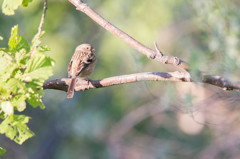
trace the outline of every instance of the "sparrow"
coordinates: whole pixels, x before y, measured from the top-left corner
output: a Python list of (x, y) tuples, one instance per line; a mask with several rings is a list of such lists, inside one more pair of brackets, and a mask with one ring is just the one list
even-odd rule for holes
[(68, 77), (71, 77), (71, 82), (68, 88), (67, 97), (68, 98), (73, 98), (75, 85), (76, 79), (79, 75), (80, 78), (87, 78), (89, 83), (89, 76), (93, 73), (97, 60), (96, 61), (96, 56), (94, 53), (95, 49), (89, 44), (82, 44), (78, 46), (77, 47), (73, 55), (70, 62), (68, 69)]

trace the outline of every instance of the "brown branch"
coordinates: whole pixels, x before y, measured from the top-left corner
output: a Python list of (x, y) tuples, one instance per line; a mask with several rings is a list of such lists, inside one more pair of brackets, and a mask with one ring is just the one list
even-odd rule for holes
[[(177, 72), (149, 72), (145, 73), (139, 73), (126, 75), (118, 76), (111, 77), (99, 80), (91, 80), (88, 86), (88, 81), (78, 79), (75, 86), (75, 91), (84, 91), (84, 90), (97, 88), (106, 87), (110, 86), (115, 85), (130, 83), (144, 81), (186, 81), (184, 82), (190, 81), (189, 75), (185, 73)], [(46, 81), (43, 86), (44, 89), (54, 89), (58, 90), (67, 91), (69, 85), (71, 80), (70, 78), (64, 78), (60, 79), (57, 79), (49, 81)]]
[(158, 52), (158, 50), (155, 51), (145, 46), (127, 34), (109, 22), (93, 10), (86, 4), (84, 3), (80, 0), (67, 0), (70, 2), (75, 6), (76, 6), (76, 9), (84, 13), (90, 17), (93, 20), (105, 29), (123, 40), (133, 47), (141, 53), (145, 55), (149, 58), (154, 59), (162, 63), (166, 64), (170, 64), (176, 66), (185, 70), (188, 70), (189, 68), (186, 62), (177, 57), (170, 56), (166, 55), (161, 52)]
[(234, 83), (225, 78), (220, 76), (204, 75), (202, 77), (202, 81), (203, 83), (207, 83), (213, 85), (223, 88), (225, 90), (231, 90), (240, 91), (240, 82), (238, 82)]
[[(38, 28), (38, 32), (36, 36), (37, 36), (37, 39), (40, 39), (41, 34), (43, 25), (44, 23), (45, 18), (46, 14), (47, 6), (47, 0), (44, 0), (43, 12), (40, 23)], [(34, 46), (32, 50), (31, 49), (31, 54), (30, 58), (32, 58), (34, 55), (36, 51), (37, 47), (38, 46)]]
[[(185, 73), (175, 71), (177, 72), (155, 72), (139, 73), (126, 75), (118, 76), (111, 77), (99, 80), (91, 80), (91, 81), (88, 86), (88, 81), (82, 80), (77, 80), (76, 86), (75, 87), (75, 91), (82, 91), (90, 89), (106, 87), (114, 85), (124, 84), (143, 81), (174, 81), (191, 82), (190, 76), (187, 72)], [(231, 90), (240, 91), (240, 83), (233, 83), (224, 78), (220, 78), (217, 76), (204, 75), (203, 77), (202, 75), (202, 81), (198, 81), (200, 82), (209, 84), (223, 88), (225, 90)], [(47, 81), (45, 82), (43, 86), (44, 89), (54, 89), (58, 90), (67, 91), (69, 85), (71, 80), (70, 78), (60, 78), (62, 79), (58, 79)]]

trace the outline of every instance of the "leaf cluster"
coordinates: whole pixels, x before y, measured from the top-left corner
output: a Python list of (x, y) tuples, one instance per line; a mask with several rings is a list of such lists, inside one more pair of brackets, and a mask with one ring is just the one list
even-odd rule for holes
[(2, 12), (7, 15), (14, 15), (14, 11), (20, 6), (22, 6), (27, 7), (30, 2), (32, 2), (32, 0), (4, 0), (2, 6)]
[[(15, 114), (15, 112), (21, 112), (26, 109), (26, 101), (35, 108), (39, 105), (43, 110), (45, 107), (41, 99), (44, 95), (42, 86), (45, 80), (47, 80), (53, 73), (53, 65), (54, 63), (52, 59), (44, 54), (45, 52), (51, 50), (46, 46), (42, 46), (38, 35), (35, 36), (30, 44), (20, 35), (18, 35), (18, 26), (14, 26), (12, 29), (8, 44), (8, 48), (0, 48), (0, 115), (0, 133), (5, 135), (12, 140), (19, 144), (22, 144), (26, 140), (35, 134), (28, 128), (27, 124), (30, 118), (24, 115)], [(4, 152), (4, 149), (0, 148), (0, 154)], [(31, 56), (34, 50), (35, 52), (34, 56)]]

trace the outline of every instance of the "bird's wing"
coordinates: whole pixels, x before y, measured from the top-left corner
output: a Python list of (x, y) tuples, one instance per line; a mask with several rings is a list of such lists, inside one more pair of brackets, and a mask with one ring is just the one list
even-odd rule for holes
[(79, 64), (76, 73), (77, 71), (77, 75), (78, 75), (91, 63), (89, 62), (88, 61), (88, 57), (85, 56), (87, 55), (82, 55), (85, 57), (82, 57), (82, 59)]
[(72, 62), (74, 59), (74, 64), (71, 65), (75, 65), (71, 67), (74, 69), (75, 69), (74, 74), (71, 75), (74, 77), (80, 76), (78, 75), (87, 67), (89, 63), (87, 61), (88, 57), (86, 53), (82, 51), (79, 50), (78, 52), (77, 50), (72, 58)]
[(82, 60), (83, 55), (84, 56), (82, 51), (78, 50), (76, 50), (71, 59), (70, 64), (69, 62), (68, 73), (68, 77), (72, 76), (73, 77), (77, 77), (79, 73), (80, 70), (78, 68)]

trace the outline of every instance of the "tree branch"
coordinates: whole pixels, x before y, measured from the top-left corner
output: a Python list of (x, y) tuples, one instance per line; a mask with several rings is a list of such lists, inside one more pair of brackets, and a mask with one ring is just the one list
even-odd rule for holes
[(240, 82), (236, 82), (234, 83), (225, 78), (220, 76), (204, 75), (202, 77), (202, 81), (203, 83), (207, 83), (213, 85), (223, 88), (225, 90), (231, 90), (240, 91)]
[[(75, 91), (82, 91), (90, 89), (106, 87), (110, 86), (115, 85), (130, 83), (144, 81), (186, 81), (184, 82), (190, 81), (189, 75), (185, 73), (179, 72), (175, 71), (177, 72), (153, 72), (139, 73), (126, 75), (118, 76), (111, 77), (99, 80), (91, 80), (88, 86), (88, 81), (85, 80), (77, 79), (75, 87)], [(58, 90), (67, 91), (68, 87), (70, 84), (71, 79), (69, 78), (60, 78), (62, 79), (57, 79), (44, 82), (43, 89), (54, 89)]]
[[(42, 15), (40, 23), (38, 29), (37, 38), (40, 39), (41, 34), (43, 25), (44, 23), (45, 18), (46, 14), (47, 6), (47, 0), (44, 0), (43, 12)], [(36, 45), (31, 51), (31, 55), (30, 57), (31, 59), (34, 55), (36, 51), (37, 47)]]
[(130, 36), (126, 33), (121, 30), (109, 22), (93, 10), (86, 4), (84, 3), (80, 0), (67, 0), (70, 2), (76, 7), (76, 9), (84, 13), (90, 17), (93, 20), (105, 29), (123, 40), (133, 47), (141, 53), (147, 56), (148, 58), (157, 60), (158, 61), (165, 64), (170, 64), (186, 70), (190, 69), (186, 62), (177, 57), (170, 56), (166, 55), (161, 52), (157, 50), (155, 51), (145, 46)]
[[(126, 75), (118, 76), (111, 77), (99, 80), (91, 80), (88, 86), (88, 81), (79, 79), (77, 79), (75, 89), (75, 91), (82, 91), (90, 89), (106, 87), (115, 85), (124, 84), (143, 81), (173, 81), (192, 82), (188, 73), (186, 73), (175, 71), (177, 72), (153, 72), (139, 73)], [(209, 84), (223, 88), (225, 90), (231, 90), (240, 91), (240, 83), (232, 83), (226, 79), (218, 76), (213, 76), (205, 75), (203, 76), (202, 77), (202, 81), (200, 81), (200, 82)], [(71, 80), (70, 78), (60, 78), (62, 79), (57, 79), (44, 82), (43, 89), (54, 89), (63, 91), (67, 91), (69, 85)]]

